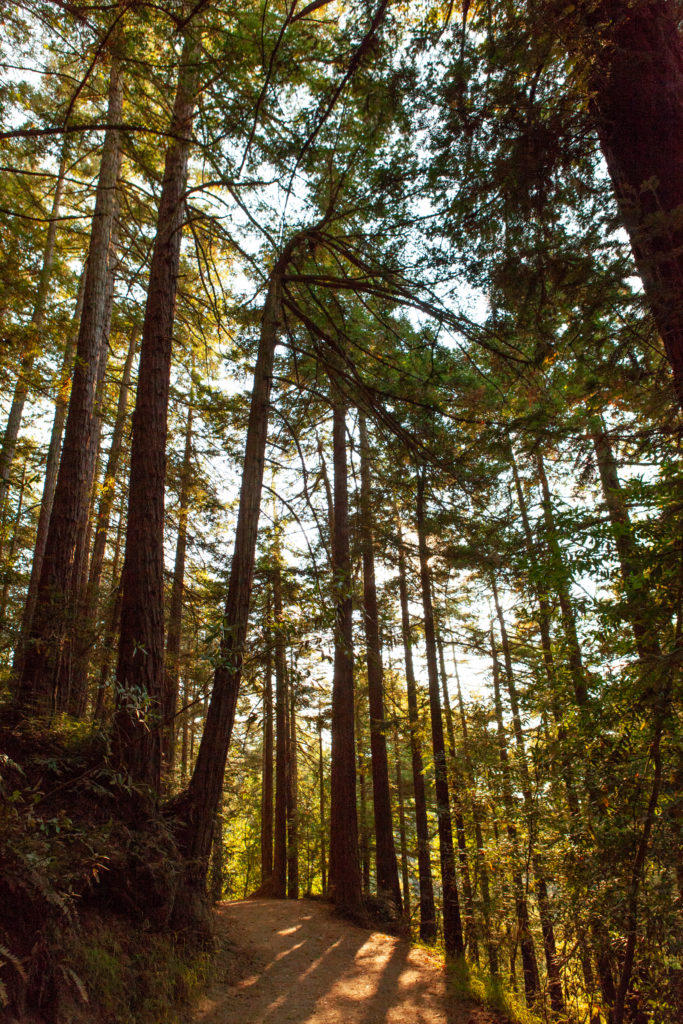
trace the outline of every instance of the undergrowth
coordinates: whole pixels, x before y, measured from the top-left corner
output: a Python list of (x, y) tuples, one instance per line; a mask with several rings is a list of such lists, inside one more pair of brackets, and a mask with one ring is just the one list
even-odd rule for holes
[(535, 1014), (519, 1001), (515, 994), (505, 987), (500, 979), (481, 972), (462, 958), (454, 958), (448, 962), (447, 968), (449, 992), (458, 999), (468, 1000), (499, 1012), (512, 1024), (543, 1024), (543, 1019)]
[(156, 813), (131, 815), (130, 808), (142, 805), (126, 779), (107, 766), (105, 739), (67, 721), (45, 728), (29, 723), (5, 723), (0, 716), (0, 1021), (54, 1024), (176, 1024), (205, 982), (211, 958), (204, 945), (174, 936), (168, 926), (181, 867), (170, 826)]

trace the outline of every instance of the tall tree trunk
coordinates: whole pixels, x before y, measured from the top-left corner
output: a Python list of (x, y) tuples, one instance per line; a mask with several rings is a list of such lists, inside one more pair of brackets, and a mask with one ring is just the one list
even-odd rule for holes
[(79, 641), (74, 657), (73, 675), (76, 689), (83, 692), (86, 686), (92, 648), (95, 636), (100, 584), (104, 562), (109, 524), (115, 493), (127, 419), (127, 405), (136, 344), (135, 335), (133, 331), (123, 368), (113, 432), (102, 484), (98, 509), (94, 525), (94, 543), (90, 559), (83, 603), (82, 622), (79, 632)]
[(683, 186), (683, 54), (679, 7), (669, 0), (636, 0), (628, 4), (618, 0), (604, 0), (596, 4), (579, 5), (577, 11), (593, 49), (590, 80), (591, 105), (602, 149), (639, 272), (673, 372), (673, 384), (679, 404), (683, 405)]
[[(78, 583), (75, 560), (78, 537), (87, 520), (92, 474), (93, 434), (98, 424), (94, 413), (102, 342), (105, 330), (111, 274), (111, 243), (115, 230), (117, 203), (117, 184), (121, 161), (121, 147), (118, 129), (111, 127), (106, 131), (98, 183), (87, 265), (83, 307), (77, 346), (77, 355), (62, 452), (32, 625), (28, 637), (17, 693), (18, 705), (47, 715), (54, 709), (56, 680), (66, 626), (66, 614)], [(122, 109), (122, 86), (118, 58), (114, 55), (111, 66), (107, 123), (114, 126), (120, 122)]]
[(588, 698), (585, 673), (578, 637), (575, 615), (571, 600), (568, 582), (554, 521), (551, 496), (543, 458), (539, 451), (536, 458), (536, 465), (542, 493), (542, 503), (545, 525), (545, 536), (550, 551), (555, 589), (560, 607), (564, 634), (567, 646), (569, 667), (577, 706), (582, 709), (587, 704)]
[(442, 637), (439, 630), (435, 630), (443, 700), (443, 706), (448, 742), (448, 749), (453, 770), (454, 789), (453, 806), (453, 815), (455, 820), (458, 851), (458, 860), (460, 867), (465, 908), (465, 943), (476, 963), (479, 958), (473, 892), (470, 874), (462, 800), (461, 795), (464, 790), (464, 783), (457, 753), (452, 712), (449, 695)]
[(394, 722), (393, 738), (394, 744), (395, 774), (399, 818), (399, 827), (403, 907), (406, 921), (410, 923), (411, 906), (407, 837), (407, 828), (401, 758), (398, 729)]
[(472, 815), (474, 824), (477, 853), (477, 864), (481, 894), (488, 962), (491, 975), (497, 977), (499, 970), (498, 946), (493, 934), (492, 907), (488, 867), (483, 835), (481, 805), (476, 794), (473, 767), (469, 748), (468, 727), (454, 647), (453, 650), (453, 663), (455, 671), (463, 745), (463, 754), (467, 784), (472, 794)]
[(542, 933), (551, 1007), (555, 1014), (565, 1014), (564, 998), (558, 964), (553, 918), (544, 866), (536, 846), (537, 818), (532, 792), (517, 692), (514, 678), (509, 639), (495, 579), (492, 574), (491, 579), (493, 596), (500, 630), (506, 673), (506, 681), (512, 715), (513, 727), (518, 754), (518, 760), (534, 877)]
[(233, 557), (223, 622), (223, 635), (201, 742), (188, 790), (178, 808), (181, 822), (178, 831), (178, 842), (189, 861), (183, 892), (192, 905), (192, 912), (201, 913), (213, 824), (221, 790), (239, 690), (253, 576), (265, 457), (274, 356), (282, 310), (283, 277), (297, 246), (307, 232), (292, 237), (272, 270), (263, 313), (248, 424)]
[(359, 855), (361, 874), (362, 893), (364, 897), (370, 896), (371, 853), (370, 838), (370, 826), (368, 810), (367, 787), (367, 765), (368, 761), (362, 725), (360, 701), (356, 698), (355, 707), (355, 732), (357, 756), (357, 777), (359, 825)]
[(165, 661), (165, 677), (162, 706), (164, 725), (162, 737), (162, 769), (167, 778), (171, 778), (175, 767), (176, 753), (177, 712), (179, 693), (179, 665), (182, 630), (188, 519), (192, 474), (193, 414), (193, 395), (191, 389), (188, 403), (183, 460), (181, 471), (176, 546), (166, 642)]
[[(561, 703), (558, 699), (558, 685), (550, 631), (551, 613), (548, 594), (541, 582), (542, 575), (538, 562), (534, 540), (521, 481), (512, 443), (508, 438), (509, 451), (515, 486), (525, 539), (526, 554), (531, 564), (531, 573), (533, 590), (538, 604), (538, 623), (544, 668), (548, 685), (548, 695), (553, 716), (557, 725), (562, 763), (562, 771), (570, 817), (570, 827), (575, 830), (575, 823), (579, 821), (581, 810), (574, 782), (570, 757), (567, 747), (568, 743), (567, 731), (563, 721), (564, 716)], [(546, 526), (549, 519), (546, 515)]]
[(286, 643), (283, 611), (280, 548), (276, 541), (271, 556), (274, 561), (272, 576), (275, 643), (276, 713), (276, 779), (273, 890), (273, 895), (279, 898), (285, 898), (287, 894), (287, 814), (289, 779), (289, 737), (287, 725), (287, 682)]
[(298, 767), (296, 717), (296, 699), (293, 666), (289, 672), (288, 735), (288, 749), (289, 753), (288, 762), (287, 797), (287, 896), (291, 899), (298, 899), (299, 891), (299, 834), (298, 811)]
[(527, 1005), (532, 1006), (537, 998), (539, 990), (539, 976), (534, 943), (531, 931), (529, 914), (522, 874), (522, 861), (517, 828), (514, 822), (515, 808), (502, 709), (500, 689), (500, 670), (492, 626), (491, 631), (491, 647), (493, 663), (493, 676), (495, 708), (499, 754), (502, 773), (503, 799), (506, 813), (508, 838), (510, 843), (512, 862), (512, 875), (518, 930), (518, 939), (521, 952), (525, 993)]
[(12, 571), (17, 542), (18, 531), (20, 524), (24, 501), (26, 480), (26, 465), (23, 465), (19, 487), (19, 491), (10, 544), (5, 561), (3, 586), (0, 598), (0, 629), (4, 628), (10, 582), (10, 576)]
[(349, 544), (347, 470), (344, 405), (337, 401), (333, 410), (334, 520), (333, 555), (333, 585), (336, 610), (334, 668), (332, 702), (332, 736), (329, 888), (331, 899), (341, 911), (362, 918), (361, 876), (358, 853), (358, 826), (356, 804), (356, 780), (354, 726), (354, 701), (351, 575), (351, 562)]
[(368, 682), (374, 818), (376, 843), (377, 896), (380, 900), (393, 906), (393, 912), (399, 917), (403, 911), (393, 831), (386, 738), (385, 734), (384, 681), (379, 626), (375, 573), (372, 499), (371, 492), (370, 452), (365, 415), (359, 409), (360, 461), (360, 535), (363, 565), (363, 596)]
[(405, 546), (399, 526), (397, 526), (397, 543), (399, 578), (399, 588), (408, 706), (416, 828), (420, 901), (420, 938), (428, 943), (436, 938), (436, 922), (430, 852), (429, 831), (427, 817), (424, 772), (420, 738), (420, 726), (416, 684), (413, 660), (406, 571), (406, 555)]
[[(617, 465), (609, 438), (602, 422), (595, 422), (592, 436), (605, 503), (613, 529), (626, 601), (626, 615), (634, 634), (639, 664), (641, 700), (652, 720), (652, 737), (648, 757), (653, 766), (653, 778), (643, 824), (632, 867), (627, 900), (626, 929), (626, 947), (622, 958), (614, 1003), (614, 1024), (622, 1024), (631, 981), (638, 933), (639, 895), (646, 864), (649, 841), (657, 810), (662, 778), (661, 743), (665, 722), (670, 710), (673, 675), (669, 659), (664, 658), (657, 632), (657, 620), (649, 599), (649, 588), (643, 576), (640, 552), (634, 535), (628, 508), (618, 475)], [(675, 642), (680, 643), (681, 624), (679, 620)]]
[(102, 656), (93, 717), (93, 721), (102, 724), (108, 716), (107, 705), (107, 693), (120, 617), (121, 599), (121, 590), (119, 574), (119, 564), (121, 553), (125, 519), (123, 509), (119, 515), (114, 550), (114, 554), (111, 575), (113, 586), (109, 601), (110, 606), (106, 621), (104, 636), (102, 642)]
[(30, 577), (25, 603), (20, 636), (15, 652), (13, 674), (17, 679), (21, 674), (26, 640), (30, 633), (47, 539), (47, 534), (52, 511), (64, 430), (67, 415), (79, 327), (83, 308), (87, 263), (81, 274), (71, 326), (64, 352), (62, 367), (55, 405), (55, 410), (45, 468), (44, 482)]
[(135, 410), (133, 415), (127, 532), (122, 579), (123, 590), (117, 672), (117, 707), (114, 720), (113, 748), (115, 758), (137, 782), (148, 786), (154, 795), (159, 791), (161, 767), (161, 736), (164, 684), (164, 507), (168, 401), (172, 352), (172, 339), (192, 126), (200, 78), (201, 30), (197, 19), (187, 27), (180, 63), (171, 126), (171, 142), (167, 149), (143, 327)]
[(87, 703), (87, 672), (78, 673), (81, 651), (87, 649), (88, 639), (85, 633), (87, 609), (87, 589), (89, 557), (95, 518), (96, 485), (100, 468), (100, 444), (104, 397), (104, 383), (109, 355), (109, 341), (115, 280), (117, 234), (112, 231), (112, 257), (110, 261), (109, 282), (100, 352), (94, 411), (95, 420), (90, 438), (84, 485), (88, 495), (88, 514), (79, 524), (75, 545), (73, 586), (66, 610), (67, 626), (57, 673), (57, 688), (56, 699), (57, 707), (80, 719), (84, 717)]
[(0, 450), (0, 510), (4, 508), (8, 493), (11, 469), (15, 454), (25, 404), (29, 389), (29, 378), (36, 355), (40, 350), (40, 332), (44, 322), (46, 306), (53, 264), (61, 202), (66, 174), (71, 137), (65, 132), (53, 197), (39, 279), (30, 323), (22, 349), (18, 379), (15, 386), (12, 403)]
[(464, 954), (464, 943), (456, 878), (448, 780), (440, 696), (433, 609), (429, 568), (429, 554), (426, 537), (425, 514), (425, 469), (418, 470), (417, 486), (417, 523), (421, 585), (424, 616), (425, 644), (428, 674), (434, 767), (443, 897), (444, 941), (447, 955), (454, 956)]
[(270, 593), (269, 591), (266, 614), (263, 698), (263, 751), (261, 817), (261, 882), (262, 886), (272, 878), (273, 872), (273, 817), (274, 811), (273, 790), (273, 761), (274, 747), (272, 661), (270, 619)]
[(327, 893), (327, 866), (325, 837), (326, 833), (325, 783), (324, 776), (323, 733), (324, 719), (321, 711), (319, 711), (318, 720), (318, 759), (319, 781), (319, 804), (320, 826), (320, 854), (321, 876), (321, 891), (323, 895)]

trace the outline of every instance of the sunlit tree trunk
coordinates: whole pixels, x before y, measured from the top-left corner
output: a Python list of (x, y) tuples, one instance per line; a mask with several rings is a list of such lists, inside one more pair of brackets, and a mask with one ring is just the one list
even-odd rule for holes
[(278, 543), (276, 543), (271, 556), (274, 562), (272, 573), (276, 693), (276, 770), (273, 885), (273, 895), (283, 899), (287, 894), (287, 820), (289, 777), (289, 736), (287, 726), (287, 683), (286, 642), (284, 628), (281, 569), (281, 556)]
[(72, 325), (65, 348), (62, 367), (55, 405), (55, 411), (45, 467), (44, 483), (29, 583), (22, 621), (21, 633), (16, 647), (13, 674), (17, 677), (21, 674), (24, 646), (31, 627), (47, 538), (47, 533), (52, 510), (69, 399), (79, 327), (83, 306), (86, 272), (85, 266), (80, 278)]
[(2, 591), (0, 598), (0, 629), (4, 626), (6, 614), (10, 582), (18, 538), (18, 534), (24, 503), (27, 468), (24, 464), (19, 485), (19, 489), (10, 545), (5, 559), (4, 576)]
[(440, 696), (434, 621), (425, 519), (425, 471), (418, 471), (416, 508), (419, 551), (420, 575), (424, 616), (425, 642), (429, 689), (434, 768), (443, 898), (444, 942), (447, 954), (451, 956), (464, 954), (464, 943), (456, 878), (448, 778)]
[(273, 816), (274, 812), (273, 791), (273, 765), (274, 747), (272, 661), (270, 619), (270, 592), (269, 590), (266, 613), (265, 640), (266, 645), (263, 669), (263, 752), (262, 775), (261, 824), (261, 886), (271, 879), (273, 872)]
[(395, 779), (399, 819), (399, 831), (403, 904), (405, 918), (410, 923), (411, 904), (408, 857), (407, 828), (402, 767), (398, 730), (394, 722), (393, 739), (395, 767)]
[(10, 482), (10, 474), (22, 421), (24, 407), (29, 389), (29, 379), (35, 358), (40, 350), (40, 332), (43, 325), (53, 266), (62, 195), (65, 181), (71, 140), (69, 134), (65, 133), (55, 185), (40, 273), (30, 324), (27, 330), (27, 336), (22, 348), (18, 379), (14, 389), (13, 398), (0, 450), (0, 510), (4, 509)]
[(509, 639), (494, 575), (491, 575), (492, 590), (499, 627), (506, 671), (505, 675), (512, 716), (513, 727), (518, 755), (518, 762), (535, 884), (542, 933), (551, 1007), (554, 1013), (563, 1014), (565, 1009), (561, 980), (558, 965), (554, 925), (545, 870), (536, 846), (537, 814), (533, 798), (518, 698), (513, 671)]
[(371, 491), (370, 452), (365, 415), (359, 410), (360, 457), (360, 533), (363, 567), (363, 603), (368, 681), (373, 799), (376, 846), (377, 895), (379, 899), (393, 905), (395, 913), (400, 916), (402, 912), (402, 903), (393, 833), (386, 738), (385, 732), (384, 681), (379, 626), (375, 573), (372, 500)]
[(172, 777), (176, 759), (177, 712), (179, 692), (179, 667), (182, 633), (189, 506), (192, 475), (193, 416), (193, 395), (191, 390), (189, 398), (185, 434), (183, 461), (180, 473), (180, 488), (178, 514), (178, 526), (166, 641), (165, 660), (165, 677), (163, 693), (163, 715), (164, 725), (162, 739), (162, 766), (167, 777)]
[(432, 942), (436, 936), (436, 921), (430, 851), (424, 772), (420, 734), (420, 722), (412, 650), (412, 641), (408, 597), (405, 547), (399, 526), (397, 530), (398, 576), (408, 706), (416, 827), (418, 870), (420, 897), (420, 936), (423, 941)]
[(153, 794), (159, 793), (161, 766), (161, 736), (164, 684), (164, 503), (166, 468), (167, 421), (173, 331), (182, 229), (185, 213), (187, 170), (194, 113), (200, 77), (201, 32), (196, 20), (188, 26), (180, 62), (172, 118), (170, 143), (167, 149), (143, 325), (135, 409), (133, 416), (126, 544), (122, 576), (122, 608), (117, 670), (117, 705), (114, 721), (113, 747), (115, 759), (137, 782), (148, 786)]
[(505, 730), (503, 719), (500, 685), (500, 671), (497, 652), (492, 629), (491, 634), (491, 647), (493, 663), (493, 676), (495, 708), (499, 754), (502, 772), (503, 798), (507, 821), (507, 831), (510, 844), (512, 861), (511, 871), (514, 893), (518, 930), (518, 939), (521, 953), (526, 1001), (529, 1006), (533, 1005), (539, 994), (539, 976), (534, 943), (530, 925), (529, 913), (522, 873), (522, 861), (518, 834), (515, 822), (515, 809)]
[(334, 521), (333, 556), (333, 582), (336, 608), (334, 668), (332, 702), (332, 753), (331, 776), (329, 891), (332, 899), (339, 909), (354, 916), (362, 917), (361, 877), (358, 853), (358, 826), (356, 804), (356, 771), (355, 764), (351, 565), (349, 542), (347, 471), (344, 405), (337, 401), (333, 409)]
[(464, 788), (464, 782), (458, 761), (452, 712), (447, 682), (447, 677), (442, 639), (439, 631), (435, 631), (440, 673), (448, 750), (453, 771), (454, 792), (453, 801), (453, 815), (456, 827), (456, 837), (458, 849), (458, 859), (462, 880), (462, 886), (465, 908), (465, 940), (474, 960), (478, 963), (478, 946), (473, 894), (470, 872), (463, 809), (461, 798)]
[(288, 745), (287, 813), (287, 896), (291, 899), (298, 899), (299, 893), (299, 839), (298, 784), (297, 730), (296, 717), (296, 695), (293, 666), (289, 674), (287, 735)]
[(201, 742), (188, 790), (178, 802), (179, 825), (177, 831), (178, 842), (187, 859), (187, 869), (177, 913), (177, 923), (181, 925), (196, 914), (198, 923), (206, 916), (203, 899), (214, 820), (219, 801), (239, 690), (253, 576), (265, 457), (274, 356), (282, 313), (283, 276), (299, 243), (306, 232), (294, 236), (284, 248), (271, 274), (263, 312), (248, 423), (233, 556), (223, 621), (223, 633)]
[[(78, 583), (75, 559), (79, 534), (86, 525), (92, 481), (93, 433), (96, 429), (95, 401), (111, 279), (111, 244), (115, 229), (117, 203), (116, 192), (121, 160), (120, 131), (111, 126), (105, 133), (90, 241), (76, 359), (62, 452), (31, 629), (27, 638), (21, 673), (18, 683), (18, 704), (36, 711), (49, 714), (55, 707), (55, 687), (66, 626), (66, 615)], [(123, 92), (118, 59), (114, 57), (111, 65), (107, 121), (112, 126), (121, 122)]]
[(320, 854), (321, 888), (323, 894), (327, 893), (327, 876), (326, 833), (326, 815), (324, 759), (323, 746), (323, 733), (324, 721), (322, 713), (318, 715), (318, 750), (319, 790), (320, 840)]
[(453, 652), (453, 662), (456, 679), (463, 747), (464, 768), (469, 789), (472, 794), (472, 814), (477, 852), (477, 867), (482, 904), (482, 911), (489, 969), (492, 976), (497, 976), (499, 971), (498, 945), (493, 933), (492, 908), (488, 864), (483, 834), (481, 805), (475, 791), (473, 766), (469, 746), (468, 727), (454, 647)]

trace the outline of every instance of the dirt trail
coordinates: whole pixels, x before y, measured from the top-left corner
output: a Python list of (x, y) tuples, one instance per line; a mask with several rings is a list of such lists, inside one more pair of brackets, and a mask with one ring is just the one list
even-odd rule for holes
[(399, 939), (362, 929), (333, 916), (328, 905), (309, 900), (291, 901), (255, 899), (221, 905), (218, 909), (217, 927), (225, 954), (223, 974), (202, 1001), (194, 1017), (195, 1024), (405, 1024), (500, 1024), (495, 1015), (472, 1005), (447, 1001), (444, 969), (438, 958)]

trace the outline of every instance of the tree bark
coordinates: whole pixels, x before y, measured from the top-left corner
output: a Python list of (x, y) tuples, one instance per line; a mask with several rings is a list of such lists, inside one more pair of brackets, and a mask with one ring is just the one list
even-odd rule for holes
[(172, 777), (176, 759), (176, 739), (177, 725), (176, 721), (179, 693), (179, 667), (182, 632), (188, 518), (192, 473), (193, 415), (193, 395), (191, 389), (188, 403), (183, 460), (181, 471), (178, 517), (178, 527), (165, 652), (165, 674), (163, 698), (162, 769), (168, 780)]
[(453, 656), (463, 743), (463, 753), (466, 777), (472, 796), (472, 814), (474, 825), (477, 854), (477, 864), (481, 893), (488, 963), (492, 977), (497, 977), (499, 970), (498, 946), (493, 934), (492, 905), (487, 861), (483, 835), (481, 806), (476, 794), (473, 767), (469, 748), (468, 727), (454, 648)]
[(344, 405), (337, 401), (333, 409), (334, 523), (333, 552), (333, 585), (336, 605), (334, 669), (332, 701), (332, 736), (329, 887), (330, 897), (342, 912), (362, 919), (361, 877), (358, 853), (358, 825), (356, 803), (356, 772), (355, 763), (351, 564), (349, 544), (347, 470)]
[(413, 784), (416, 824), (419, 888), (420, 894), (420, 939), (431, 943), (436, 937), (436, 920), (427, 815), (424, 772), (420, 738), (420, 726), (416, 684), (413, 660), (406, 571), (406, 551), (400, 528), (397, 524), (397, 542), (399, 577), (399, 587), (409, 720)]
[(270, 595), (269, 593), (266, 614), (264, 670), (263, 751), (261, 821), (261, 885), (263, 886), (273, 876), (273, 817), (274, 811), (273, 792), (273, 757), (274, 749), (272, 663), (270, 617)]
[(536, 826), (537, 816), (533, 798), (517, 692), (514, 678), (509, 640), (495, 578), (492, 574), (491, 581), (496, 612), (499, 624), (506, 672), (506, 681), (512, 715), (513, 727), (518, 754), (518, 760), (534, 877), (544, 948), (551, 1008), (555, 1014), (566, 1013), (557, 956), (554, 925), (544, 865), (536, 847)]
[(187, 29), (179, 69), (171, 126), (171, 141), (167, 149), (143, 326), (135, 410), (133, 415), (127, 532), (122, 579), (121, 629), (117, 665), (117, 705), (114, 721), (113, 748), (115, 759), (137, 783), (148, 786), (153, 795), (159, 792), (161, 765), (161, 736), (164, 684), (164, 552), (163, 547), (168, 397), (169, 393), (173, 329), (192, 125), (200, 78), (201, 30), (196, 19)]
[[(55, 708), (55, 688), (66, 625), (66, 613), (78, 582), (75, 560), (78, 537), (87, 519), (90, 496), (93, 435), (97, 425), (94, 411), (102, 342), (105, 329), (111, 269), (111, 243), (115, 228), (117, 202), (116, 192), (121, 160), (121, 147), (118, 129), (111, 127), (106, 131), (98, 183), (87, 265), (83, 307), (77, 346), (77, 355), (62, 452), (32, 625), (28, 637), (17, 694), (18, 705), (44, 715), (50, 714)], [(107, 119), (110, 126), (121, 122), (122, 88), (118, 59), (115, 55), (111, 65)]]
[(275, 644), (276, 710), (276, 783), (273, 880), (273, 895), (278, 898), (285, 898), (287, 894), (287, 813), (289, 778), (289, 736), (287, 726), (287, 684), (286, 643), (284, 629), (281, 571), (279, 543), (275, 543), (271, 556), (274, 561), (272, 576)]
[(521, 952), (525, 993), (527, 1005), (532, 1006), (537, 998), (539, 990), (539, 976), (535, 948), (530, 926), (529, 912), (521, 870), (521, 857), (517, 829), (514, 822), (515, 808), (502, 709), (500, 689), (500, 670), (492, 626), (491, 631), (491, 644), (496, 722), (500, 762), (502, 773), (503, 799), (506, 813), (508, 838), (510, 843), (512, 860), (512, 875), (518, 930), (518, 939)]
[(60, 210), (70, 147), (70, 137), (65, 132), (50, 214), (40, 274), (29, 328), (22, 349), (18, 379), (15, 386), (12, 403), (0, 450), (0, 511), (4, 508), (9, 488), (11, 467), (13, 462), (25, 404), (29, 389), (29, 378), (35, 357), (40, 349), (39, 336), (45, 317), (45, 312), (53, 264)]
[(594, 47), (590, 78), (591, 106), (605, 160), (643, 284), (673, 372), (673, 384), (678, 403), (683, 406), (683, 55), (678, 6), (668, 0), (636, 0), (632, 4), (615, 0), (604, 0), (596, 5), (579, 5), (578, 9)]
[(384, 678), (380, 640), (375, 571), (369, 443), (365, 415), (359, 409), (360, 461), (360, 536), (363, 565), (363, 603), (368, 681), (374, 819), (376, 842), (377, 895), (380, 900), (393, 908), (393, 913), (400, 917), (402, 910), (402, 902), (394, 840), (389, 783), (389, 773), (385, 730), (384, 689)]
[(293, 667), (289, 674), (288, 699), (288, 754), (287, 805), (287, 895), (289, 899), (298, 899), (299, 891), (299, 833), (298, 810), (298, 768), (296, 718), (296, 704)]
[(428, 674), (434, 767), (443, 897), (444, 940), (447, 956), (461, 956), (464, 952), (464, 943), (456, 878), (448, 780), (439, 686), (434, 620), (429, 567), (429, 554), (426, 537), (425, 516), (425, 470), (419, 470), (417, 481), (417, 523), (421, 585), (424, 617), (425, 642)]
[(21, 675), (26, 640), (30, 633), (47, 539), (47, 534), (52, 511), (64, 430), (67, 414), (78, 334), (83, 306), (87, 263), (81, 274), (72, 324), (65, 348), (46, 463), (44, 482), (30, 577), (22, 621), (21, 632), (15, 652), (13, 675), (17, 678)]
[(294, 251), (306, 232), (294, 236), (285, 247), (272, 272), (264, 307), (248, 424), (233, 557), (223, 622), (223, 636), (204, 728), (195, 766), (187, 792), (178, 806), (179, 821), (178, 840), (188, 862), (184, 891), (199, 913), (204, 889), (214, 820), (219, 800), (238, 696), (252, 585), (267, 436), (274, 356), (282, 310), (282, 279)]
[(443, 701), (443, 706), (450, 758), (453, 770), (454, 789), (453, 814), (455, 820), (458, 851), (458, 860), (460, 867), (465, 908), (465, 945), (471, 952), (473, 960), (478, 963), (479, 956), (473, 894), (470, 872), (462, 801), (460, 795), (464, 790), (463, 778), (458, 761), (452, 712), (448, 689), (443, 644), (440, 631), (435, 628)]

